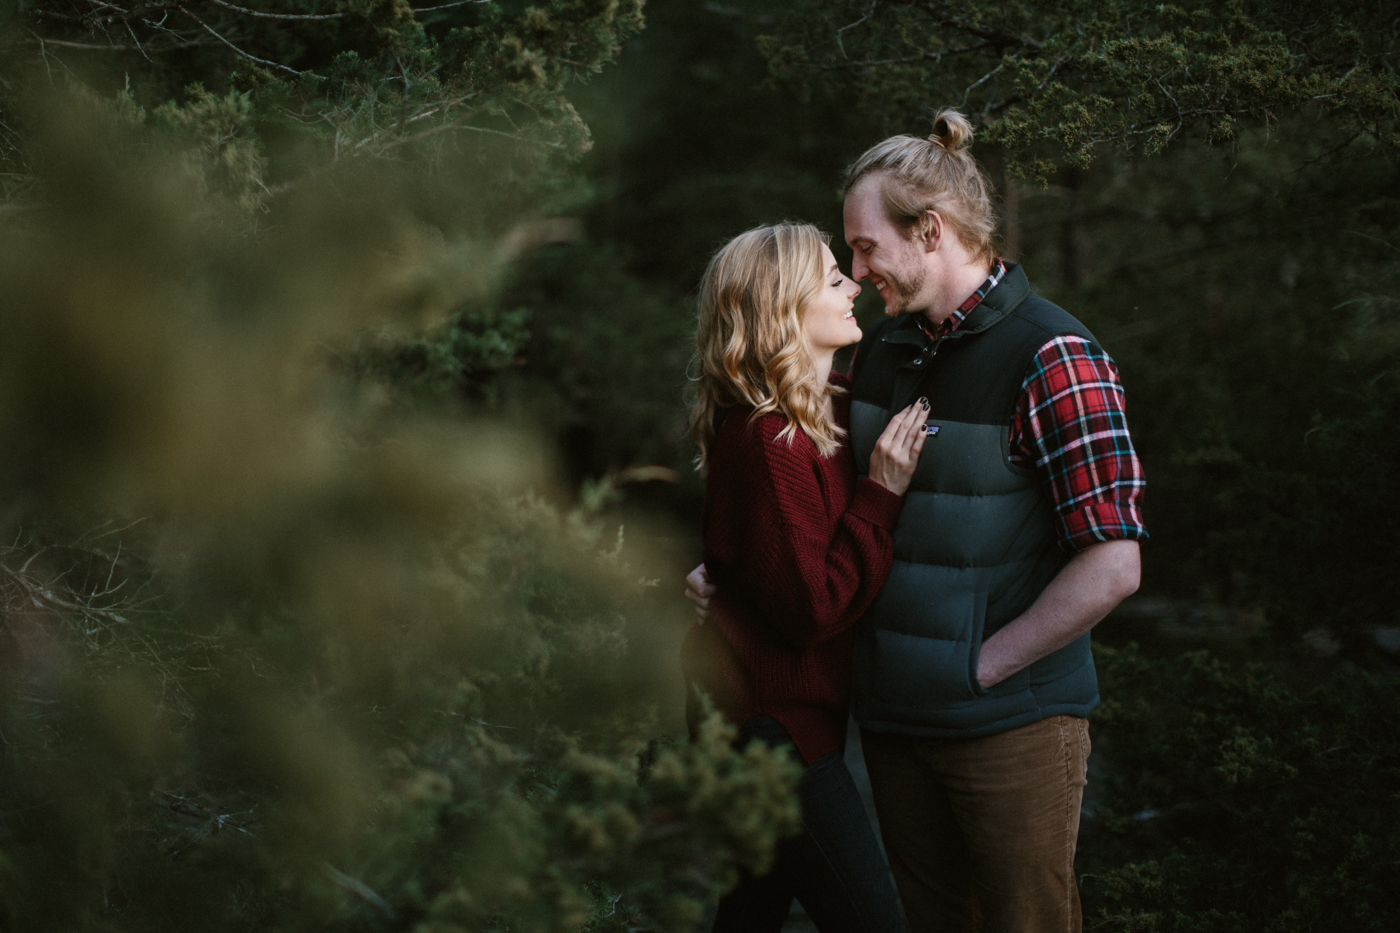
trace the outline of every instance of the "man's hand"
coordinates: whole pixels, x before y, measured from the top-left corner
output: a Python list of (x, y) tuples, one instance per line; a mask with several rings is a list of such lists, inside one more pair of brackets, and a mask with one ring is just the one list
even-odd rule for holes
[(1113, 540), (1094, 545), (1077, 554), (1060, 572), (1026, 611), (987, 639), (980, 651), (977, 679), (982, 688), (989, 688), (1085, 634), (1125, 598), (1137, 590), (1140, 578), (1140, 557), (1138, 541), (1133, 540)]
[(709, 600), (718, 589), (711, 583), (703, 563), (689, 573), (686, 577), (687, 588), (684, 595), (696, 605), (697, 624), (703, 624), (709, 615)]

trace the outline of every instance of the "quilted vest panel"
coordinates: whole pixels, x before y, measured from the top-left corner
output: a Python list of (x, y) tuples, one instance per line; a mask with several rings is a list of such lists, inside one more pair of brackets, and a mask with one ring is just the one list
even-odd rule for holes
[(1059, 546), (1052, 509), (1035, 473), (1009, 460), (1009, 431), (1014, 404), (1036, 351), (1054, 336), (1075, 335), (1093, 341), (1092, 334), (1068, 313), (1031, 292), (1022, 269), (1010, 264), (1006, 275), (952, 335), (932, 342), (911, 316), (882, 321), (867, 333), (857, 352), (851, 411), (851, 446), (859, 472), (866, 474), (873, 445), (892, 415), (922, 395), (930, 400), (930, 423), (939, 430), (926, 440), (895, 534), (895, 565), (875, 604), (858, 625), (853, 674), (855, 719), (866, 729), (932, 737), (972, 737), (999, 733), (1060, 714), (1087, 715), (1099, 700), (1087, 635), (986, 691), (975, 680), (982, 641), (1028, 608), (1069, 559)]

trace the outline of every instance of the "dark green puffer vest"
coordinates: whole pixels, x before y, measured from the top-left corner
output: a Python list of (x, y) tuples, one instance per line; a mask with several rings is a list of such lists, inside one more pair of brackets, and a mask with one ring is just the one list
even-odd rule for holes
[(912, 315), (882, 321), (867, 332), (857, 352), (850, 421), (851, 446), (859, 473), (867, 474), (870, 455), (890, 416), (923, 395), (931, 404), (929, 423), (939, 430), (926, 440), (895, 534), (894, 566), (874, 605), (859, 624), (854, 657), (854, 716), (862, 728), (930, 737), (974, 737), (999, 733), (1060, 714), (1087, 715), (1099, 702), (1088, 634), (986, 691), (975, 682), (982, 641), (1029, 607), (1070, 557), (1059, 547), (1051, 505), (1035, 474), (1009, 462), (1009, 429), (1015, 401), (1037, 350), (1054, 336), (1073, 335), (1095, 340), (1086, 328), (1061, 308), (1032, 293), (1022, 268), (1009, 264), (1003, 279), (952, 334), (931, 342)]

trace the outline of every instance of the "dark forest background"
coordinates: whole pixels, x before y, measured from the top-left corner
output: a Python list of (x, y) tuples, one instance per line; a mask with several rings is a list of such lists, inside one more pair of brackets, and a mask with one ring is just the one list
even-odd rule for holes
[[(185, 0), (121, 6), (101, 0), (9, 0), (0, 10), (0, 788), (0, 929), (688, 930), (740, 865), (761, 866), (794, 819), (791, 766), (761, 751), (731, 753), (721, 722), (684, 741), (675, 650), (689, 618), (679, 579), (696, 560), (699, 495), (685, 413), (696, 279), (712, 251), (739, 230), (784, 219), (811, 220), (840, 238), (841, 169), (889, 133), (926, 133), (932, 108), (960, 106), (979, 127), (974, 150), (996, 187), (1003, 255), (1024, 263), (1035, 288), (1082, 318), (1119, 363), (1149, 483), (1142, 591), (1095, 630), (1103, 693), (1079, 864), (1087, 927), (1121, 931), (1392, 930), (1400, 916), (1400, 439), (1399, 14), (1385, 2), (729, 2), (570, 0), (406, 4), (403, 0)], [(867, 323), (881, 312), (870, 294), (857, 307)]]

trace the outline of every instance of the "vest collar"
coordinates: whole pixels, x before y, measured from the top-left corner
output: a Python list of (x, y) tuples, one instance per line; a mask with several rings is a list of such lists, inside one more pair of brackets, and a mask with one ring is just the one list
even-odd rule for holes
[[(1028, 280), (1020, 264), (1008, 262), (1002, 279), (954, 331), (943, 339), (953, 339), (984, 332), (1002, 320), (1026, 299), (1030, 292)], [(882, 342), (915, 347), (921, 351), (934, 344), (912, 314), (906, 314), (882, 336)]]
[(932, 342), (913, 314), (904, 314), (893, 326), (889, 327), (881, 339), (885, 343), (911, 346), (921, 350), (927, 348)]
[(989, 329), (1007, 316), (1027, 298), (1030, 293), (1028, 280), (1021, 266), (1014, 263), (1006, 263), (1006, 274), (950, 336), (954, 337), (979, 333)]

